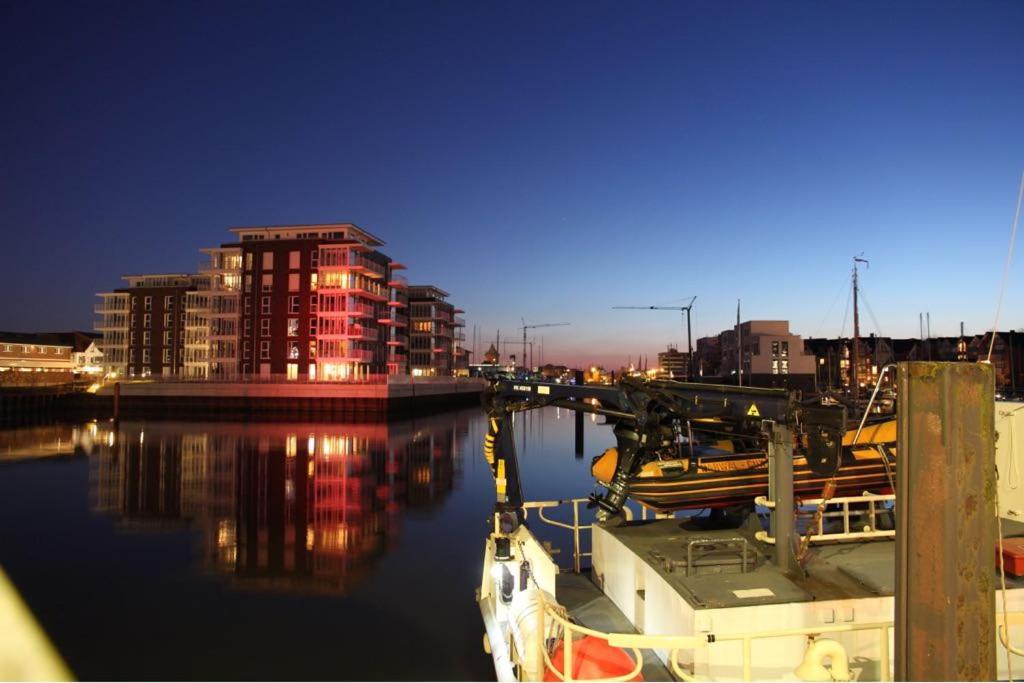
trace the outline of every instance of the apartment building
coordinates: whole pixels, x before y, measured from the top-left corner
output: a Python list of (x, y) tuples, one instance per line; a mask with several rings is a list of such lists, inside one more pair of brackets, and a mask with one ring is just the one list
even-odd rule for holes
[(409, 357), (410, 373), (414, 376), (450, 376), (458, 370), (468, 371), (468, 356), (464, 348), (464, 319), (458, 314), (463, 312), (447, 301), (449, 293), (433, 285), (414, 285), (409, 287)]
[[(231, 228), (235, 241), (201, 250), (207, 259), (195, 275), (130, 276), (130, 287), (99, 294), (97, 330), (103, 333), (102, 345), (110, 369), (124, 376), (182, 376), (194, 379), (265, 378), (286, 381), (333, 381), (360, 380), (379, 375), (449, 375), (468, 366), (461, 311), (445, 300), (449, 294), (433, 286), (411, 288), (401, 272), (406, 268), (380, 251), (383, 241), (352, 223)], [(421, 313), (419, 342), (422, 346), (418, 367), (410, 364), (410, 309)], [(415, 288), (418, 299), (409, 294)]]
[(658, 365), (658, 375), (661, 377), (679, 379), (677, 380), (685, 381), (689, 379), (689, 354), (681, 352), (675, 346), (669, 345), (665, 351), (657, 353)]
[(103, 301), (94, 308), (100, 317), (95, 323), (95, 329), (103, 335), (101, 344), (106, 372), (129, 377), (164, 377), (180, 375), (184, 366), (185, 306), (187, 293), (197, 288), (196, 277), (188, 274), (125, 275), (128, 287), (98, 294)]
[(351, 223), (297, 226), (234, 228), (238, 243), (222, 246), (240, 249), (242, 261), (239, 368), (242, 375), (330, 381), (365, 378), (372, 375), (397, 374), (404, 369), (405, 280), (394, 272), (404, 268), (377, 249), (385, 243)]
[(721, 332), (717, 337), (717, 342), (711, 343), (706, 339), (698, 340), (698, 353), (701, 357), (703, 377), (711, 381), (734, 383), (738, 381), (740, 362), (742, 362), (742, 375), (744, 384), (764, 387), (813, 388), (815, 375), (815, 359), (813, 354), (805, 352), (802, 337), (791, 333), (788, 321), (772, 320), (755, 320), (742, 323), (739, 327)]

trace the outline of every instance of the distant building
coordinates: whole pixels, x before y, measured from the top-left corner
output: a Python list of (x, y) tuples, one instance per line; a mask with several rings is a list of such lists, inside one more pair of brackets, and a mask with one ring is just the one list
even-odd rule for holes
[(675, 346), (669, 345), (666, 351), (658, 353), (658, 376), (683, 380), (689, 379), (689, 355), (681, 352)]
[(698, 351), (703, 345), (702, 364), (702, 376), (704, 380), (735, 384), (739, 381), (742, 360), (742, 383), (749, 386), (812, 389), (814, 385), (815, 371), (815, 359), (813, 355), (805, 352), (801, 337), (790, 332), (788, 321), (755, 320), (742, 323), (739, 327), (724, 331), (718, 335), (717, 344), (698, 339)]
[(38, 333), (0, 332), (0, 385), (32, 386), (62, 384), (100, 374), (103, 368), (99, 366), (102, 355), (97, 346), (95, 335), (80, 332)]
[[(129, 287), (99, 294), (97, 329), (104, 334), (100, 345), (108, 372), (127, 377), (187, 377), (193, 379), (261, 379), (288, 381), (344, 381), (410, 373), (409, 284), (400, 271), (406, 267), (379, 251), (384, 242), (350, 222), (326, 224), (232, 228), (236, 241), (201, 250), (209, 258), (198, 274), (128, 276)], [(418, 322), (430, 324), (429, 334), (418, 337), (428, 354), (415, 374), (446, 375), (469, 372), (461, 312), (445, 300), (448, 294), (435, 287), (420, 287), (417, 312), (427, 312)]]
[(457, 363), (468, 372), (468, 360), (462, 347), (464, 340), (464, 320), (455, 313), (462, 312), (447, 301), (448, 293), (433, 285), (414, 285), (409, 287), (410, 355), (410, 374), (417, 376), (449, 376), (454, 373)]

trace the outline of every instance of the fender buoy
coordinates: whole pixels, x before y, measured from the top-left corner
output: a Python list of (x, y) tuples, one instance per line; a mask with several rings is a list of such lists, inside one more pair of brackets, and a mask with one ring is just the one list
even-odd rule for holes
[[(624, 650), (610, 646), (606, 640), (592, 636), (586, 636), (573, 642), (573, 667), (572, 678), (578, 680), (597, 680), (626, 675), (635, 669), (636, 664), (630, 655)], [(564, 660), (563, 643), (560, 642), (550, 657), (552, 665), (559, 673), (563, 673)], [(556, 674), (546, 668), (544, 681), (560, 681)], [(639, 673), (630, 681), (644, 681), (643, 675)]]

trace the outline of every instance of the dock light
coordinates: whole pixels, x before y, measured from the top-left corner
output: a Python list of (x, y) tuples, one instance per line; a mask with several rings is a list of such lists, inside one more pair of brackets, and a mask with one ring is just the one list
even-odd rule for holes
[(506, 562), (512, 559), (511, 546), (511, 539), (506, 537), (499, 537), (495, 539), (495, 552), (494, 559), (498, 562)]

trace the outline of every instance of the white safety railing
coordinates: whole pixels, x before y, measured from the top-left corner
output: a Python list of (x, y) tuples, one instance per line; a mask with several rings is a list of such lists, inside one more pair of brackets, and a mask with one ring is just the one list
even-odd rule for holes
[[(582, 558), (592, 556), (592, 552), (581, 552), (581, 531), (592, 531), (593, 523), (580, 524), (580, 504), (587, 505), (590, 501), (586, 498), (574, 498), (570, 499), (543, 501), (532, 501), (524, 503), (523, 507), (527, 517), (530, 510), (537, 510), (537, 515), (540, 520), (552, 526), (569, 530), (573, 536), (573, 571), (579, 574), (582, 570)], [(572, 523), (551, 519), (544, 514), (545, 510), (567, 505), (571, 505), (573, 514)], [(627, 521), (631, 521), (634, 513), (627, 507), (623, 507), (623, 513)]]
[[(892, 512), (893, 508), (887, 507), (888, 503), (895, 503), (895, 494), (873, 494), (865, 491), (861, 496), (834, 497), (826, 500), (822, 499), (800, 500), (801, 505), (817, 506), (825, 502), (825, 511), (816, 518), (816, 529), (807, 529), (812, 543), (871, 540), (895, 538), (895, 529), (879, 529), (878, 524), (879, 515)], [(776, 502), (764, 496), (757, 496), (754, 504), (775, 510)], [(825, 522), (826, 520), (841, 519), (842, 530), (825, 532)], [(767, 532), (759, 530), (755, 535), (756, 539), (763, 542), (774, 544), (776, 539)], [(868, 522), (859, 530), (854, 529), (853, 517), (865, 516)], [(862, 505), (866, 507), (851, 510), (851, 505)]]
[[(630, 672), (602, 680), (615, 681), (630, 680), (640, 673), (645, 663), (644, 651), (667, 650), (669, 669), (673, 675), (684, 681), (697, 681), (704, 680), (684, 668), (679, 659), (680, 652), (714, 648), (717, 644), (740, 641), (742, 650), (742, 681), (754, 681), (752, 647), (754, 641), (801, 636), (807, 638), (809, 647), (820, 635), (876, 631), (878, 635), (879, 680), (883, 682), (891, 681), (889, 638), (894, 622), (881, 622), (822, 625), (799, 628), (775, 629), (728, 634), (710, 633), (687, 636), (600, 632), (572, 622), (557, 605), (545, 601), (544, 609), (540, 611), (540, 633), (548, 633), (546, 620), (552, 620), (562, 632), (543, 646), (542, 655), (546, 670), (561, 681), (571, 681), (576, 656), (575, 639), (589, 636), (606, 641), (610, 647), (631, 651), (634, 667)], [(552, 661), (552, 655), (558, 645), (562, 646), (561, 662)], [(794, 671), (801, 662), (797, 661), (792, 663)]]

